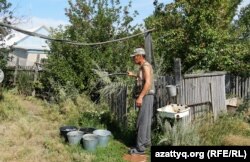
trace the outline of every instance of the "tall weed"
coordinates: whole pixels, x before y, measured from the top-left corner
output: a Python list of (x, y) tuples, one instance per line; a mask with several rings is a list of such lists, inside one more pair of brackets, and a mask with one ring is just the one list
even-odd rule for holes
[(157, 143), (160, 145), (180, 146), (195, 146), (200, 145), (200, 139), (201, 141), (198, 131), (198, 125), (194, 124), (184, 124), (183, 122), (179, 121), (174, 121), (173, 125), (172, 127), (168, 120), (163, 121), (165, 122), (161, 121), (161, 125), (163, 126), (163, 134), (160, 141)]
[(33, 88), (33, 75), (30, 74), (24, 71), (25, 72), (19, 72), (17, 76), (17, 89), (19, 93), (20, 94), (28, 96), (32, 94)]
[(223, 141), (226, 136), (233, 135), (237, 135), (250, 136), (250, 129), (249, 124), (248, 124), (244, 121), (244, 117), (240, 115), (234, 115), (236, 116), (230, 115), (221, 115), (212, 125), (210, 124), (206, 124), (204, 123), (200, 129), (200, 133), (201, 137), (203, 140), (203, 144), (206, 145), (223, 145)]
[(16, 104), (16, 102), (12, 95), (8, 93), (4, 92), (3, 95), (4, 96), (3, 99), (0, 100), (0, 123), (1, 121), (10, 120), (14, 120), (19, 117), (23, 115), (22, 114), (26, 113), (26, 112), (23, 108)]

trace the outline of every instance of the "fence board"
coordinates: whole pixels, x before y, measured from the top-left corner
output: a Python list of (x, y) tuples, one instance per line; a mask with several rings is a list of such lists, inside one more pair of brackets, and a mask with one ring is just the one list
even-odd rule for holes
[[(190, 105), (194, 105), (196, 106), (192, 106), (191, 114), (192, 118), (196, 118), (206, 113), (210, 110), (212, 105), (214, 116), (217, 117), (219, 113), (224, 112), (226, 111), (225, 100), (225, 89), (224, 91), (225, 83), (225, 72), (214, 72), (216, 73), (194, 74), (186, 74), (183, 78), (184, 86), (182, 87), (185, 92), (185, 96), (181, 96), (186, 98), (185, 103), (183, 104)], [(211, 106), (206, 106), (209, 105)]]
[[(195, 74), (188, 74), (184, 75), (180, 83), (180, 104), (187, 105), (191, 106), (190, 116), (187, 120), (196, 118), (207, 113), (212, 111), (215, 118), (217, 118), (219, 114), (227, 111), (225, 103), (226, 98), (226, 94), (230, 93), (234, 93), (235, 95), (244, 96), (248, 96), (250, 99), (250, 78), (243, 79), (238, 76), (226, 75), (226, 72), (213, 72), (215, 73)], [(155, 109), (162, 107), (172, 102), (167, 93), (166, 89), (166, 85), (174, 85), (175, 79), (171, 76), (158, 76), (155, 81), (156, 93), (155, 97), (156, 99)], [(120, 115), (119, 114), (119, 119), (126, 119), (126, 105), (121, 109), (122, 111)], [(123, 96), (119, 103), (126, 103), (126, 96)], [(118, 104), (116, 107), (121, 107), (123, 106)], [(117, 100), (114, 96), (112, 100)], [(115, 110), (113, 107), (114, 111), (118, 111), (117, 108)]]
[(250, 77), (244, 77), (236, 76), (231, 74), (227, 74), (226, 79), (226, 93), (231, 96), (234, 96), (245, 99), (245, 98), (249, 98), (250, 92)]
[(124, 86), (118, 89), (113, 93), (109, 95), (108, 99), (108, 103), (110, 108), (110, 111), (114, 114), (117, 121), (120, 121), (121, 124), (125, 126), (126, 126), (127, 114), (127, 88), (128, 87)]

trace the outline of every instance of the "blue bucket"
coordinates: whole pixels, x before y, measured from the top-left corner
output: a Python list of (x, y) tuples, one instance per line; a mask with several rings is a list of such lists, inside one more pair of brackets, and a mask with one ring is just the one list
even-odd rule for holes
[(83, 145), (84, 149), (86, 149), (88, 151), (92, 152), (96, 151), (96, 149), (98, 142), (98, 137), (96, 135), (92, 134), (84, 134), (82, 137), (83, 141)]
[(98, 130), (93, 131), (93, 134), (98, 136), (98, 146), (102, 147), (106, 147), (108, 145), (109, 139), (111, 135), (111, 132), (107, 130), (100, 129)]
[(71, 145), (79, 144), (82, 137), (84, 133), (85, 132), (79, 131), (70, 131), (72, 132), (68, 132), (67, 135), (70, 146)]

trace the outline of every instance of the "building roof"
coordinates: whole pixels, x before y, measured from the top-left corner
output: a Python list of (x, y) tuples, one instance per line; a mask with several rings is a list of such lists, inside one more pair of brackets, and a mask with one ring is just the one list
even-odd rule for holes
[[(40, 38), (31, 36), (15, 31), (13, 31), (13, 32), (5, 37), (5, 46), (7, 47), (12, 46), (13, 48), (30, 49), (45, 50), (49, 50), (49, 47), (45, 39)], [(49, 34), (49, 30), (48, 28), (44, 26), (41, 26), (36, 28), (27, 30), (28, 31), (37, 33), (42, 34), (48, 36)]]

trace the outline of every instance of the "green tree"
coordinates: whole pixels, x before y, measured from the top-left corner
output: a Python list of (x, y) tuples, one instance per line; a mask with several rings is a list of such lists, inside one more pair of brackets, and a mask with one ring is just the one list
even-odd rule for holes
[[(51, 52), (47, 64), (47, 74), (48, 78), (52, 78), (64, 86), (67, 82), (71, 82), (81, 91), (86, 90), (90, 90), (91, 86), (97, 79), (92, 69), (96, 68), (96, 64), (102, 69), (108, 72), (116, 72), (125, 71), (133, 65), (128, 55), (132, 52), (133, 47), (138, 46), (138, 44), (143, 44), (143, 36), (119, 42), (100, 45), (86, 46), (70, 45), (70, 44), (54, 42), (51, 43)], [(136, 11), (132, 13), (130, 12), (131, 2), (128, 3), (128, 6), (121, 6), (119, 0), (76, 0), (74, 4), (73, 1), (69, 1), (70, 8), (66, 9), (66, 14), (69, 18), (70, 24), (64, 30), (60, 28), (53, 30), (53, 36), (57, 38), (62, 38), (77, 42), (84, 42), (88, 43), (103, 42), (132, 35), (141, 31), (139, 29), (140, 25), (132, 25), (133, 18), (138, 14)]]
[(235, 37), (231, 35), (230, 31), (237, 8), (241, 1), (242, 0), (213, 0), (215, 1), (206, 0), (202, 1), (198, 0), (177, 0), (173, 3), (165, 5), (156, 1), (154, 2), (155, 8), (154, 14), (146, 19), (146, 25), (149, 29), (153, 27), (157, 29), (153, 36), (155, 43), (156, 52), (160, 57), (164, 59), (164, 65), (167, 65), (161, 70), (164, 73), (171, 71), (173, 57), (178, 57), (182, 59), (183, 67), (183, 72), (189, 72), (197, 70), (213, 71), (218, 70), (223, 70), (235, 72), (241, 72), (242, 68), (246, 68), (247, 64), (238, 64), (240, 63), (244, 63), (243, 58), (247, 51), (242, 45), (235, 41)]
[[(0, 27), (0, 59), (0, 68), (1, 68), (5, 67), (7, 62), (8, 56), (8, 51), (5, 47), (5, 45), (4, 38), (9, 34), (10, 30), (4, 27)], [(12, 11), (9, 10), (10, 6), (11, 8), (11, 3), (10, 3), (6, 0), (0, 0), (0, 18), (1, 22), (10, 24), (11, 23), (12, 15)]]
[(235, 27), (240, 34), (238, 35), (241, 40), (244, 40), (249, 41), (250, 37), (250, 5), (249, 3), (246, 7), (242, 8), (238, 17), (239, 17), (236, 21), (234, 25), (235, 25)]
[(232, 31), (233, 34), (234, 32), (235, 40), (242, 46), (243, 46), (244, 51), (245, 51), (243, 55), (241, 55), (241, 61), (238, 66), (242, 66), (242, 70), (245, 72), (244, 74), (249, 76), (250, 74), (250, 5), (249, 3), (246, 7), (242, 8), (239, 15), (237, 20), (235, 22)]

